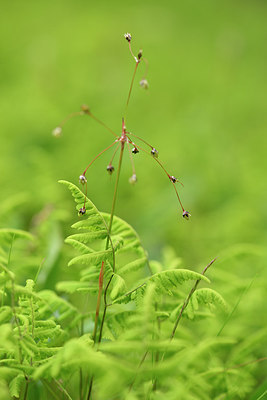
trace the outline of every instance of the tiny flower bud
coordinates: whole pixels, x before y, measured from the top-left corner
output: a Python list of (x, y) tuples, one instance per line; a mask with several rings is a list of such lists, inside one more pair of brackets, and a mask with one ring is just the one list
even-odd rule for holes
[(143, 50), (141, 48), (138, 53), (138, 56), (137, 57), (139, 61), (140, 61), (140, 60), (142, 57)]
[(131, 40), (132, 38), (130, 33), (125, 33), (124, 35), (125, 39), (129, 42), (131, 42)]
[(83, 205), (83, 207), (79, 209), (79, 215), (84, 215), (86, 213), (86, 209)]
[(191, 215), (188, 211), (184, 211), (183, 214), (183, 218), (185, 218), (186, 220), (190, 220), (188, 219), (192, 216)]
[(87, 180), (85, 176), (84, 175), (80, 175), (79, 178), (79, 182), (84, 185), (86, 182), (87, 184)]
[(174, 183), (178, 182), (177, 181), (177, 177), (176, 179), (174, 176), (169, 176), (169, 179)]
[(158, 158), (158, 151), (154, 148), (152, 148), (151, 153), (151, 154), (154, 158)]
[(134, 184), (137, 182), (137, 178), (136, 174), (133, 174), (129, 179), (129, 183)]
[(113, 166), (110, 164), (109, 164), (106, 169), (107, 169), (108, 173), (111, 175), (112, 174), (114, 170), (114, 166)]
[(81, 107), (81, 112), (82, 110), (85, 114), (89, 114), (90, 112), (89, 106), (85, 104), (84, 103)]
[(60, 137), (62, 133), (62, 128), (58, 126), (59, 127), (57, 127), (52, 131), (52, 135), (55, 137)]
[(132, 153), (135, 154), (139, 153), (139, 151), (137, 147), (135, 147), (132, 149)]
[(146, 79), (142, 79), (139, 83), (142, 88), (144, 89), (148, 89), (149, 85), (148, 86), (148, 81)]

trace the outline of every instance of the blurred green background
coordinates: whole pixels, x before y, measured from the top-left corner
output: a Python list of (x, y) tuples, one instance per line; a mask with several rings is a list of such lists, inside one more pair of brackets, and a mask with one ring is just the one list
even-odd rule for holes
[[(228, 1), (220, 2), (212, 0), (196, 1), (100, 1), (14, 1), (1, 3), (0, 30), (0, 101), (1, 117), (0, 198), (2, 207), (1, 227), (12, 227), (32, 230), (37, 215), (47, 219), (52, 209), (66, 213), (62, 227), (65, 236), (76, 215), (70, 194), (56, 182), (61, 178), (78, 183), (78, 177), (92, 158), (112, 141), (112, 136), (87, 117), (74, 118), (65, 126), (61, 139), (55, 139), (50, 133), (68, 114), (79, 109), (82, 103), (88, 104), (94, 114), (120, 134), (122, 116), (134, 66), (123, 33), (132, 33), (134, 52), (143, 47), (144, 55), (149, 61), (149, 91), (142, 90), (138, 85), (143, 73), (141, 66), (135, 83), (128, 113), (127, 128), (151, 143), (159, 150), (160, 158), (170, 173), (178, 177), (184, 184), (184, 188), (178, 186), (185, 207), (193, 215), (189, 222), (183, 220), (175, 194), (167, 178), (152, 159), (143, 154), (135, 156), (138, 184), (132, 187), (127, 181), (131, 173), (129, 157), (125, 154), (116, 213), (135, 227), (151, 257), (157, 257), (166, 245), (172, 246), (188, 265), (205, 264), (227, 248), (242, 243), (264, 245), (267, 239), (266, 136), (267, 3), (259, 0)], [(88, 174), (89, 196), (101, 211), (110, 211), (115, 177), (109, 178), (105, 169), (111, 155), (107, 154), (97, 161)], [(247, 268), (256, 268), (251, 263)]]

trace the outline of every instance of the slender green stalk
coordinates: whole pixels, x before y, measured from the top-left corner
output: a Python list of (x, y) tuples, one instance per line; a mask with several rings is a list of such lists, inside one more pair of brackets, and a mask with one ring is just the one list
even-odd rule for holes
[[(121, 146), (121, 148), (119, 160), (117, 173), (115, 185), (113, 198), (110, 216), (109, 226), (108, 227), (109, 234), (110, 236), (111, 235), (111, 231), (113, 220), (115, 209), (116, 202), (118, 190), (118, 187), (120, 175), (121, 170), (122, 162), (124, 148), (124, 144), (122, 141)], [(109, 236), (107, 238), (106, 247), (105, 249), (107, 250), (108, 248), (110, 237), (109, 239)]]
[(28, 391), (29, 383), (28, 379), (26, 379), (26, 383), (25, 388), (23, 400), (26, 400), (27, 398)]
[[(115, 185), (113, 198), (110, 216), (110, 219), (108, 229), (109, 234), (107, 238), (106, 245), (105, 249), (107, 250), (108, 249), (111, 233), (114, 214), (118, 190), (118, 187), (121, 169), (124, 147), (124, 142), (121, 142), (121, 148), (119, 160), (117, 173)], [(100, 343), (102, 338), (102, 334), (103, 330), (107, 307), (107, 293), (108, 289), (113, 277), (113, 275), (112, 274), (105, 288), (104, 295), (104, 308), (100, 329), (98, 343)], [(90, 400), (91, 396), (93, 383), (93, 379), (94, 377), (92, 376), (90, 381), (88, 395), (86, 400)], [(96, 333), (96, 324), (95, 324), (93, 336), (93, 340), (95, 341)], [(100, 307), (100, 302), (99, 305)]]
[(60, 400), (60, 399), (57, 395), (52, 389), (48, 383), (44, 380), (42, 380), (42, 382), (46, 388), (50, 393), (51, 394), (53, 395), (56, 400)]
[(136, 62), (134, 71), (132, 79), (130, 86), (130, 87), (127, 99), (125, 111), (124, 116), (125, 118), (127, 110), (129, 102), (131, 95), (132, 90), (135, 77), (139, 63), (140, 62)]
[[(202, 279), (198, 279), (195, 283), (189, 294), (184, 302), (173, 328), (170, 338), (170, 340), (172, 340), (174, 336), (179, 323), (181, 319), (182, 315), (190, 300), (190, 299), (197, 288), (201, 280)], [(204, 275), (209, 267), (215, 262), (216, 258), (215, 258), (206, 266), (202, 273), (202, 275)], [(164, 354), (163, 355), (164, 357)]]
[(54, 379), (54, 380), (56, 384), (59, 388), (65, 395), (68, 399), (69, 400), (73, 400), (71, 396), (70, 396), (68, 392), (62, 385), (58, 380)]
[(257, 274), (256, 274), (245, 288), (239, 297), (237, 301), (229, 315), (227, 317), (222, 326), (218, 332), (216, 336), (220, 336), (220, 335), (225, 327), (226, 325), (229, 321), (237, 308), (243, 297), (248, 291), (252, 285), (254, 281), (257, 276)]
[(97, 328), (99, 316), (99, 312), (100, 308), (102, 291), (103, 285), (104, 266), (104, 261), (102, 261), (102, 263), (99, 278), (99, 288), (97, 302), (96, 308), (95, 321), (93, 334), (92, 338), (95, 344)]

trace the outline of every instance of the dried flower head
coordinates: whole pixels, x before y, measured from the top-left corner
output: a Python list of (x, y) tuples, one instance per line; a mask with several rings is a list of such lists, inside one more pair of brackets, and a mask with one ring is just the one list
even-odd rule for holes
[(79, 178), (79, 182), (84, 185), (85, 184), (87, 183), (87, 180), (85, 176), (84, 175), (80, 175)]
[(52, 131), (52, 135), (55, 137), (60, 137), (62, 134), (62, 128), (59, 126), (57, 127)]
[(139, 151), (137, 147), (136, 146), (132, 149), (132, 153), (135, 154), (139, 153)]
[(86, 213), (86, 209), (84, 205), (83, 207), (79, 209), (79, 215), (84, 215)]
[(183, 211), (183, 218), (185, 218), (186, 220), (190, 220), (189, 219), (191, 216), (191, 214), (187, 211)]
[(170, 180), (174, 183), (178, 182), (177, 181), (177, 177), (176, 179), (174, 176), (169, 176)]
[(146, 79), (142, 79), (139, 83), (142, 88), (144, 89), (148, 89), (149, 87), (148, 81)]
[(158, 151), (154, 148), (152, 148), (151, 153), (151, 154), (154, 158), (158, 158)]
[(107, 169), (108, 173), (111, 175), (112, 174), (114, 170), (114, 166), (110, 164), (109, 164), (106, 169)]
[(125, 39), (129, 42), (131, 42), (131, 40), (132, 38), (130, 33), (125, 33), (124, 35)]
[(90, 110), (88, 105), (84, 104), (81, 106), (81, 111), (85, 113), (85, 114), (89, 114)]
[(129, 183), (134, 184), (137, 182), (137, 178), (136, 174), (133, 174), (129, 179)]
[(142, 57), (143, 51), (144, 50), (140, 49), (137, 56), (138, 60), (140, 61)]

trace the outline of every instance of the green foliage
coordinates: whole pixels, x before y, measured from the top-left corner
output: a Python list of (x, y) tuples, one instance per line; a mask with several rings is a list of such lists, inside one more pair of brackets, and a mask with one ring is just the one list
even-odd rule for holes
[[(203, 400), (226, 398), (233, 399), (245, 399), (255, 386), (259, 362), (264, 362), (263, 344), (266, 340), (267, 330), (263, 327), (247, 337), (242, 337), (242, 329), (233, 317), (239, 306), (249, 298), (251, 288), (257, 279), (234, 282), (231, 291), (236, 292), (235, 302), (226, 302), (218, 291), (210, 287), (198, 287), (212, 283), (206, 275), (183, 267), (182, 260), (169, 248), (164, 251), (162, 261), (149, 260), (134, 229), (115, 215), (111, 233), (108, 229), (110, 215), (99, 211), (90, 200), (86, 198), (87, 213), (71, 226), (79, 232), (67, 236), (65, 251), (72, 250), (67, 261), (70, 279), (60, 280), (56, 283), (56, 290), (38, 287), (38, 280), (29, 279), (22, 286), (20, 279), (19, 257), (13, 257), (15, 243), (26, 243), (33, 237), (22, 231), (4, 229), (0, 232), (1, 258), (0, 286), (2, 301), (0, 311), (0, 394), (3, 399), (20, 398), (53, 398), (76, 399), (78, 391), (81, 399), (86, 399), (91, 377), (93, 377), (93, 395), (102, 399), (162, 399), (173, 400), (177, 398)], [(218, 276), (224, 284), (231, 273), (219, 266), (233, 261), (239, 253), (230, 251), (218, 265), (212, 265), (206, 273), (212, 276)], [(104, 268), (104, 284), (100, 301), (99, 319), (94, 335), (96, 298), (99, 292), (99, 275), (102, 264)], [(68, 182), (64, 181), (74, 198), (78, 209), (83, 205), (84, 196), (78, 187)], [(229, 296), (229, 286), (225, 292)]]

